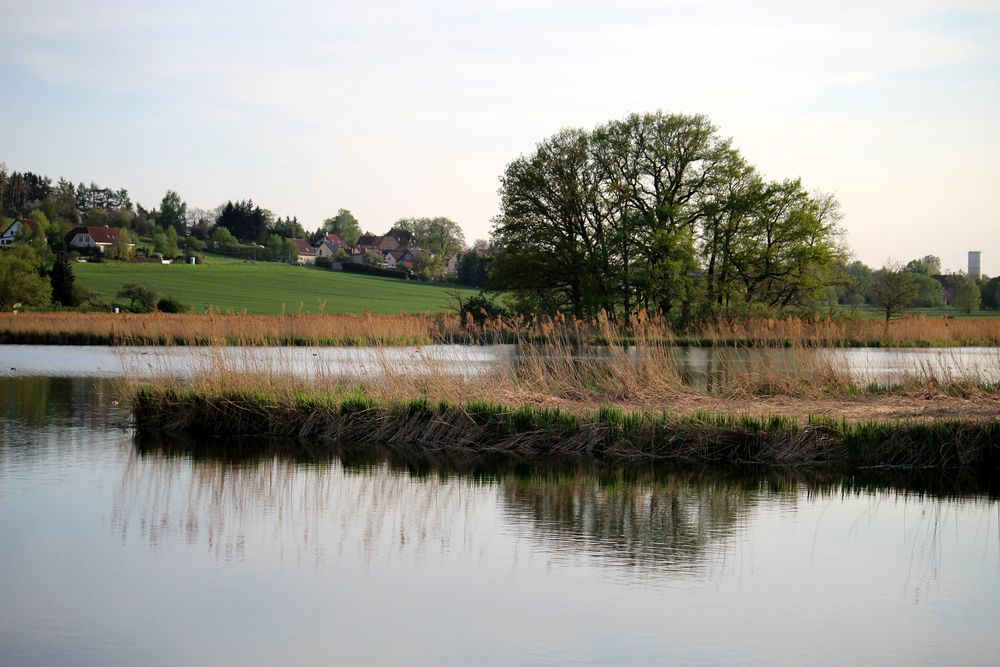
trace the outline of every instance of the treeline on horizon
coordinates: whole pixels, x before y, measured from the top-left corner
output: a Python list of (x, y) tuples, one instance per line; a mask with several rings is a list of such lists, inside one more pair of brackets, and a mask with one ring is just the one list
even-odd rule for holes
[[(8, 172), (0, 164), (0, 220), (34, 216), (44, 222), (53, 236), (68, 233), (74, 226), (107, 226), (126, 230), (139, 237), (170, 236), (182, 250), (201, 251), (209, 244), (226, 249), (239, 245), (253, 246), (273, 251), (277, 260), (287, 255), (286, 239), (302, 239), (316, 245), (325, 234), (337, 234), (352, 247), (363, 234), (360, 223), (349, 210), (342, 208), (311, 232), (306, 230), (296, 216), (277, 217), (269, 210), (254, 203), (252, 199), (230, 200), (212, 210), (189, 208), (176, 191), (168, 190), (157, 208), (147, 209), (140, 204), (133, 204), (126, 188), (115, 189), (102, 187), (94, 183), (75, 185), (61, 177), (54, 185), (50, 177), (29, 172)], [(465, 248), (465, 239), (461, 227), (446, 216), (401, 218), (392, 227), (411, 232), (425, 251), (432, 255), (446, 257)], [(485, 241), (476, 241), (473, 247), (483, 251), (486, 247)]]
[[(567, 128), (540, 142), (533, 153), (513, 159), (500, 179), (501, 210), (494, 222), (489, 243), (478, 239), (460, 261), (455, 276), (446, 276), (445, 259), (466, 246), (462, 229), (445, 217), (400, 219), (393, 227), (410, 231), (423, 251), (414, 260), (414, 275), (425, 280), (450, 280), (503, 295), (503, 299), (476, 298), (461, 307), (476, 317), (516, 312), (524, 315), (561, 313), (587, 320), (602, 315), (627, 324), (641, 313), (662, 316), (680, 329), (723, 318), (831, 311), (833, 306), (877, 306), (888, 319), (912, 307), (952, 307), (967, 312), (1000, 306), (1000, 279), (972, 281), (961, 275), (940, 276), (940, 259), (930, 256), (874, 269), (851, 259), (839, 225), (839, 204), (832, 195), (807, 191), (799, 179), (767, 181), (704, 116), (654, 113), (614, 120), (591, 130)], [(126, 190), (79, 184), (26, 172), (9, 172), (0, 164), (0, 223), (25, 216), (36, 221), (48, 245), (35, 243), (36, 257), (25, 257), (43, 280), (62, 271), (53, 259), (66, 253), (65, 235), (76, 225), (109, 226), (125, 230), (107, 255), (118, 260), (131, 260), (133, 237), (149, 239), (149, 250), (168, 258), (211, 251), (257, 260), (294, 261), (297, 251), (290, 238), (317, 242), (326, 234), (336, 234), (352, 247), (362, 235), (361, 225), (351, 212), (343, 208), (310, 233), (292, 216), (279, 217), (250, 200), (231, 200), (211, 211), (188, 207), (176, 191), (168, 190), (156, 209), (134, 204)], [(73, 305), (82, 301), (52, 281), (54, 303)], [(22, 304), (43, 306), (42, 285), (20, 296)]]
[[(767, 181), (704, 116), (654, 113), (611, 121), (593, 129), (565, 128), (538, 144), (534, 152), (510, 162), (501, 178), (501, 211), (493, 226), (490, 288), (513, 294), (516, 309), (527, 312), (562, 312), (589, 319), (601, 313), (627, 322), (641, 312), (663, 316), (681, 327), (722, 317), (766, 316), (793, 310), (815, 312), (835, 304), (874, 304), (886, 310), (887, 318), (912, 305), (944, 306), (945, 289), (925, 271), (893, 265), (875, 271), (859, 262), (849, 263), (849, 249), (843, 244), (838, 201), (831, 195), (807, 191), (799, 179)], [(962, 303), (977, 311), (980, 285), (972, 283)], [(982, 303), (995, 308), (998, 286), (994, 280)]]
[[(133, 201), (125, 188), (114, 189), (81, 182), (77, 186), (62, 177), (54, 183), (50, 177), (29, 172), (7, 172), (5, 165), (0, 164), (0, 233), (16, 219), (30, 219), (39, 231), (24, 230), (22, 241), (0, 254), (0, 310), (19, 304), (23, 307), (69, 306), (110, 307), (101, 297), (75, 282), (68, 254), (75, 253), (89, 254), (97, 261), (105, 259), (131, 261), (140, 244), (144, 252), (166, 258), (200, 257), (206, 251), (261, 261), (294, 262), (299, 248), (288, 239), (303, 239), (315, 245), (325, 234), (336, 234), (353, 246), (362, 235), (360, 223), (348, 209), (341, 209), (313, 232), (307, 232), (294, 216), (279, 217), (250, 200), (231, 200), (211, 211), (188, 207), (178, 193), (168, 189), (157, 208), (147, 209)], [(447, 257), (466, 248), (460, 225), (445, 217), (399, 219), (393, 227), (411, 232), (424, 251), (415, 254), (413, 276), (419, 279), (440, 281), (451, 280), (461, 285), (480, 287), (486, 283), (486, 242), (476, 240), (472, 251), (462, 254), (455, 275), (446, 276)], [(77, 226), (113, 227), (117, 230), (114, 244), (104, 253), (69, 248), (66, 237)], [(136, 304), (131, 294), (117, 294), (130, 300), (129, 309)], [(349, 262), (349, 253), (337, 258)]]

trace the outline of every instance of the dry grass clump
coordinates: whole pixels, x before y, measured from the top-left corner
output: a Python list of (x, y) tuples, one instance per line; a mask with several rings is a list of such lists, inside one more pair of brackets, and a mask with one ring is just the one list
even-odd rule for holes
[(714, 393), (732, 397), (750, 397), (766, 395), (813, 397), (824, 395), (836, 395), (853, 392), (857, 386), (848, 363), (844, 357), (836, 355), (825, 349), (805, 348), (797, 345), (789, 348), (718, 348), (715, 352), (718, 378), (713, 386), (708, 389)]
[[(535, 321), (528, 324), (528, 332), (517, 338), (515, 358), (511, 364), (500, 368), (495, 382), (501, 386), (573, 400), (594, 401), (620, 401), (653, 399), (687, 391), (674, 349), (664, 338), (667, 333), (655, 326), (637, 327), (628, 345), (623, 342), (620, 328), (603, 317), (591, 323), (559, 317), (545, 321)], [(600, 346), (588, 343), (595, 338), (603, 342)]]

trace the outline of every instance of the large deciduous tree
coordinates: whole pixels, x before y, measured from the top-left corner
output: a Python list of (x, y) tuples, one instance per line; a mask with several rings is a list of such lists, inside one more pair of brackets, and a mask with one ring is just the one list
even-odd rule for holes
[(977, 283), (973, 279), (968, 279), (960, 285), (956, 293), (953, 305), (955, 308), (968, 314), (979, 310), (981, 299), (981, 291)]
[(0, 310), (8, 310), (18, 304), (25, 307), (34, 306), (47, 306), (51, 301), (51, 286), (48, 278), (41, 275), (43, 268), (42, 261), (31, 244), (21, 243), (0, 251)]
[(983, 284), (981, 291), (982, 306), (994, 310), (1000, 308), (1000, 277), (994, 277)]
[(362, 235), (362, 231), (358, 222), (354, 215), (348, 209), (340, 208), (335, 216), (325, 219), (321, 229), (322, 233), (336, 234), (349, 245), (353, 246)]
[(883, 310), (887, 322), (893, 317), (911, 306), (917, 295), (917, 286), (912, 273), (896, 263), (888, 263), (875, 274), (874, 295), (874, 300)]
[(461, 250), (464, 245), (464, 235), (459, 225), (446, 217), (434, 217), (432, 218), (411, 218), (401, 219), (396, 222), (394, 227), (412, 232), (416, 245), (422, 249), (435, 255), (445, 257)]
[(184, 235), (186, 231), (187, 219), (187, 205), (180, 197), (178, 193), (172, 190), (168, 190), (165, 194), (161, 201), (159, 210), (156, 216), (156, 221), (157, 225), (164, 229), (173, 228), (177, 234)]
[(941, 261), (939, 257), (932, 255), (927, 255), (921, 258), (912, 260), (906, 264), (906, 270), (915, 273), (931, 276), (937, 275), (942, 273), (941, 268)]
[(602, 311), (627, 320), (639, 310), (658, 312), (683, 325), (695, 318), (744, 311), (750, 307), (774, 308), (815, 302), (828, 292), (834, 264), (844, 263), (839, 242), (837, 202), (830, 196), (808, 194), (799, 181), (765, 182), (704, 116), (656, 114), (634, 115), (590, 130), (566, 129), (541, 142), (533, 153), (510, 162), (501, 178), (501, 212), (494, 222), (490, 280), (493, 289), (512, 291), (520, 301), (534, 308), (563, 310), (585, 318)]

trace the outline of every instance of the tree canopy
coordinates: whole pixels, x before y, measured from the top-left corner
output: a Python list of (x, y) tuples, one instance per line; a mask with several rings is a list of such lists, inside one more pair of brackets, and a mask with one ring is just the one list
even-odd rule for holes
[(348, 209), (340, 208), (335, 216), (325, 219), (321, 229), (322, 233), (329, 233), (336, 234), (349, 245), (353, 246), (362, 235), (362, 231), (358, 222), (354, 215)]
[(912, 273), (923, 274), (929, 276), (938, 275), (942, 273), (941, 266), (941, 259), (933, 255), (925, 255), (924, 257), (912, 260), (906, 264), (906, 270)]
[(226, 228), (240, 243), (264, 245), (268, 240), (269, 230), (264, 210), (254, 204), (252, 200), (234, 202), (229, 201), (221, 211), (216, 221), (217, 227)]
[(501, 214), (494, 220), (491, 288), (509, 291), (534, 310), (559, 310), (590, 317), (601, 311), (628, 319), (641, 309), (666, 315), (682, 324), (699, 317), (810, 303), (824, 296), (834, 281), (830, 267), (841, 258), (837, 202), (830, 196), (808, 194), (798, 180), (766, 182), (705, 117), (658, 113), (632, 116), (590, 130), (566, 129), (541, 142), (533, 153), (510, 162), (501, 178)]
[(445, 257), (461, 250), (464, 245), (464, 235), (459, 225), (447, 217), (435, 217), (431, 218), (406, 218), (398, 220), (393, 227), (412, 232), (417, 246), (435, 255)]
[(158, 226), (166, 230), (172, 228), (175, 232), (183, 235), (186, 231), (187, 218), (186, 220), (187, 206), (176, 192), (168, 189), (161, 201), (159, 210), (156, 216), (156, 222)]
[(981, 291), (977, 283), (973, 280), (969, 279), (962, 283), (956, 292), (954, 303), (954, 307), (969, 314), (980, 309)]
[(0, 251), (0, 310), (7, 310), (17, 305), (39, 307), (50, 305), (52, 296), (52, 288), (48, 277), (44, 276), (51, 264), (47, 259), (41, 256), (33, 243), (19, 243), (10, 248), (6, 248)]
[(886, 321), (910, 307), (913, 303), (917, 295), (917, 284), (913, 273), (896, 263), (889, 263), (874, 274), (874, 302), (883, 309)]

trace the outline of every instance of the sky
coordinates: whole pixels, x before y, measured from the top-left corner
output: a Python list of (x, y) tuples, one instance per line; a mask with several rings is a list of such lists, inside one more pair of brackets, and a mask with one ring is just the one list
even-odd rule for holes
[(565, 126), (589, 128), (633, 112), (704, 113), (768, 179), (801, 178), (806, 188), (834, 194), (842, 205), (845, 240), (856, 258), (875, 266), (934, 253), (948, 270), (966, 269), (966, 251), (981, 250), (984, 273), (1000, 275), (1000, 0), (841, 0), (833, 2), (710, 0), (506, 0), (475, 2), (334, 1), (192, 2), (0, 0), (0, 159), (8, 168), (128, 190), (135, 201), (152, 208), (172, 188), (192, 207), (211, 209), (229, 200), (250, 198), (278, 216), (293, 215), (310, 230), (341, 208), (352, 210), (364, 228), (381, 234), (402, 217), (447, 216), (462, 225), (467, 241), (487, 237), (498, 206), (499, 177), (507, 164)]

